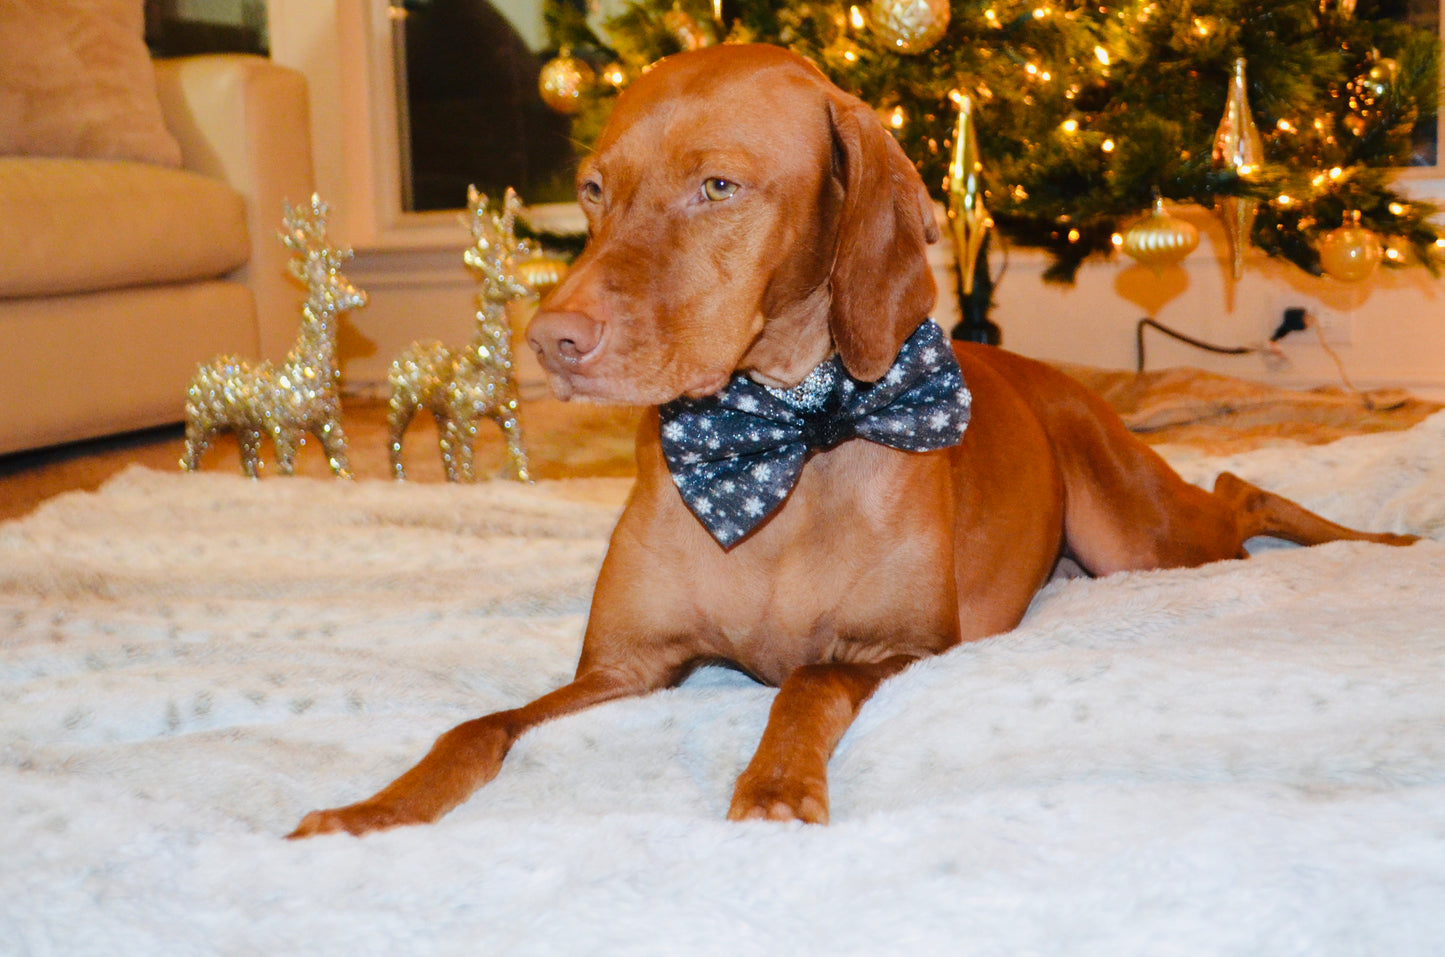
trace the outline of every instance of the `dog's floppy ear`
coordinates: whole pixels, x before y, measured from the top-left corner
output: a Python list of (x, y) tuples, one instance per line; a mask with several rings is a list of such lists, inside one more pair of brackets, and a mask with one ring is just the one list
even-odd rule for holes
[(890, 368), (903, 342), (930, 313), (937, 292), (926, 258), (925, 246), (939, 238), (930, 198), (917, 171), (866, 103), (842, 93), (828, 103), (834, 150), (834, 174), (842, 185), (842, 207), (839, 211), (835, 259), (831, 277), (831, 333), (845, 368), (856, 380), (875, 381)]

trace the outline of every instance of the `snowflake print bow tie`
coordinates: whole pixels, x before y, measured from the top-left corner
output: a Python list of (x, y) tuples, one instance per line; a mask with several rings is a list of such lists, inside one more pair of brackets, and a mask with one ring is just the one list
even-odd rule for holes
[(906, 451), (927, 451), (957, 445), (968, 422), (971, 398), (952, 350), (941, 329), (929, 319), (908, 338), (889, 372), (876, 383), (863, 383), (849, 377), (836, 355), (816, 368), (798, 386), (785, 390), (766, 387), (738, 374), (719, 393), (699, 399), (678, 399), (661, 407), (661, 446), (671, 474), (687, 506), (722, 546), (729, 547), (753, 529), (788, 497), (809, 454), (857, 437)]

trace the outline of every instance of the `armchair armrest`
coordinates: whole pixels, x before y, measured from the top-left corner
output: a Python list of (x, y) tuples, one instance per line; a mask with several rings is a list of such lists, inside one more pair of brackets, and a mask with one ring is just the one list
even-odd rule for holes
[(181, 145), (184, 168), (223, 180), (244, 197), (251, 248), (250, 262), (236, 274), (253, 292), (262, 356), (279, 361), (295, 339), (301, 293), (287, 276), (287, 252), (275, 236), (280, 228), (283, 198), (296, 205), (307, 203), (314, 188), (307, 92), (303, 75), (257, 55), (217, 54), (155, 61), (158, 94), (166, 124)]

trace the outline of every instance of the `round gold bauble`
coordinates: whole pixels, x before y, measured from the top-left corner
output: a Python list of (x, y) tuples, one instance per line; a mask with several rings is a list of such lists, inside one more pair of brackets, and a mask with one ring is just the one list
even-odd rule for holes
[(896, 52), (908, 54), (922, 53), (936, 44), (944, 35), (949, 24), (951, 13), (949, 0), (872, 0), (869, 10), (869, 17), (873, 32), (886, 47)]
[(1361, 81), (1362, 86), (1376, 97), (1382, 97), (1389, 93), (1395, 82), (1398, 71), (1398, 65), (1395, 60), (1388, 58), (1380, 58), (1375, 60)]
[(1120, 248), (1133, 259), (1159, 273), (1166, 267), (1176, 265), (1199, 245), (1198, 229), (1188, 222), (1174, 217), (1165, 209), (1162, 198), (1156, 198), (1151, 213), (1128, 229), (1123, 235)]
[(1373, 274), (1383, 257), (1383, 247), (1378, 235), (1360, 224), (1360, 211), (1354, 210), (1347, 215), (1344, 225), (1323, 235), (1316, 244), (1322, 268), (1331, 277), (1344, 282), (1354, 282), (1363, 281)]
[(564, 114), (575, 114), (581, 107), (581, 98), (595, 81), (594, 71), (586, 62), (573, 56), (564, 50), (559, 56), (551, 60), (543, 66), (539, 76), (539, 91), (543, 100), (551, 109)]

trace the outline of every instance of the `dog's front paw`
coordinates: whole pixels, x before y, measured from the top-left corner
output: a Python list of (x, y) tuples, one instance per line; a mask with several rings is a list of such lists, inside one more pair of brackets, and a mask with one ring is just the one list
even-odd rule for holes
[(406, 825), (428, 823), (428, 820), (409, 815), (395, 806), (381, 803), (373, 800), (333, 809), (313, 811), (305, 816), (295, 830), (286, 836), (289, 841), (321, 835), (345, 832), (356, 836)]
[(728, 815), (731, 821), (763, 820), (780, 821), (798, 821), (811, 824), (828, 824), (829, 808), (826, 780), (775, 778), (764, 780), (751, 779), (746, 773), (738, 782)]

